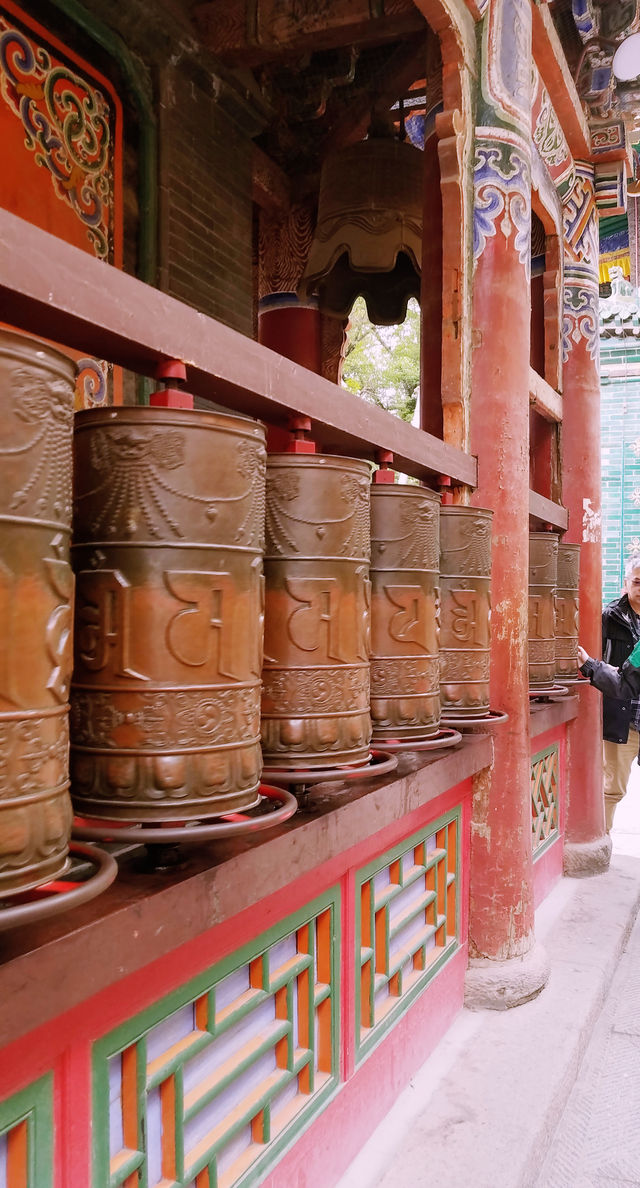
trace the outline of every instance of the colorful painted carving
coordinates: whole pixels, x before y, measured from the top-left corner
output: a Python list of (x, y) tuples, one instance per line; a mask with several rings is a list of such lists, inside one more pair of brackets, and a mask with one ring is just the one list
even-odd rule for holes
[(507, 244), (513, 237), (513, 245), (528, 278), (530, 277), (530, 167), (528, 147), (520, 137), (512, 136), (501, 129), (479, 128), (477, 132), (474, 171), (474, 259), (478, 259), (485, 249), (487, 242), (500, 232)]
[(0, 11), (0, 95), (6, 107), (20, 124), (23, 143), (32, 155), (34, 163), (49, 172), (52, 191), (58, 200), (70, 208), (84, 229), (84, 240), (99, 258), (114, 261), (113, 109), (108, 96), (67, 62), (63, 61), (36, 38)]
[(533, 66), (532, 141), (546, 167), (548, 173), (561, 200), (564, 201), (573, 188), (576, 176), (574, 162), (564, 133), (547, 91), (543, 84), (537, 68)]

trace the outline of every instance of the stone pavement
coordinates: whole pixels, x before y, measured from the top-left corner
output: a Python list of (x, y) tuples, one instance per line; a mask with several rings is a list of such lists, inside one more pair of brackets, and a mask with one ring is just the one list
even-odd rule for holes
[(336, 1188), (501, 1188), (626, 1188), (640, 1184), (640, 830), (640, 771), (634, 766), (629, 794), (617, 810), (613, 833), (613, 855), (610, 871), (594, 879), (563, 879), (536, 913), (536, 934), (551, 960), (551, 975), (545, 991), (534, 1001), (506, 1012), (464, 1010), (347, 1171)]

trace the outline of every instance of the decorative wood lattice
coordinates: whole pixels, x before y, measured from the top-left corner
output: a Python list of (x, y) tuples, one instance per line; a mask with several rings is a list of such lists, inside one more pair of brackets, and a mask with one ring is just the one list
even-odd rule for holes
[(559, 756), (557, 743), (532, 757), (531, 766), (532, 837), (534, 858), (551, 842), (558, 836), (559, 830), (558, 820), (559, 808)]
[(362, 1057), (428, 983), (443, 963), (459, 946), (459, 815), (457, 811), (428, 830), (409, 839), (358, 874), (359, 902), (357, 906), (357, 967), (359, 971), (356, 1029), (358, 1055)]
[(283, 921), (276, 936), (240, 952), (190, 985), (96, 1044), (95, 1080), (95, 1183), (115, 1188), (223, 1188), (253, 1182), (337, 1085), (337, 899), (326, 896), (324, 907), (311, 919)]
[(52, 1146), (53, 1127), (52, 1106), (52, 1077), (48, 1075), (0, 1104), (0, 1185), (4, 1188), (51, 1188), (53, 1171)]

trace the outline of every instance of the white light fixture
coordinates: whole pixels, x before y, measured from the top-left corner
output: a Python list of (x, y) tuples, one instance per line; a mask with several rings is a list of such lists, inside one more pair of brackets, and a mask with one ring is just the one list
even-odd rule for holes
[(615, 53), (612, 64), (613, 74), (618, 81), (627, 82), (640, 77), (640, 33), (634, 33), (621, 43)]

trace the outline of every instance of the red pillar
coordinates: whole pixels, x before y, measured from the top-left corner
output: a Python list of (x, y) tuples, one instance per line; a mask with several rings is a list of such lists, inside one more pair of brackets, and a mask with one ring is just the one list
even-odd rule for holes
[[(579, 164), (570, 210), (565, 217), (562, 464), (563, 501), (570, 515), (566, 541), (581, 544), (579, 597), (580, 641), (592, 656), (601, 656), (601, 508), (598, 301), (598, 236), (592, 166)], [(568, 804), (564, 857), (566, 874), (580, 876), (600, 873), (608, 868), (612, 843), (606, 833), (602, 784), (601, 699), (590, 687), (581, 687), (578, 717), (568, 727)]]
[[(320, 313), (315, 304), (302, 304), (294, 293), (273, 293), (259, 302), (258, 327), (258, 342), (315, 373), (321, 373), (321, 330)], [(267, 424), (267, 449), (269, 453), (279, 452), (286, 449), (289, 441), (288, 429)]]
[(258, 319), (258, 341), (262, 344), (297, 363), (317, 373), (321, 373), (321, 328), (320, 313), (315, 304), (301, 303), (294, 293), (274, 293), (260, 300)]
[(470, 961), (465, 998), (469, 1006), (499, 1009), (525, 1002), (541, 990), (549, 973), (545, 954), (535, 943), (534, 928), (527, 644), (529, 495), (530, 219), (531, 213), (529, 115), (527, 73), (530, 61), (530, 29), (523, 30), (523, 16), (530, 10), (513, 0), (505, 0), (501, 6), (490, 5), (486, 19), (494, 24), (488, 37), (502, 39), (489, 66), (482, 94), (491, 94), (492, 73), (502, 61), (509, 70), (516, 51), (523, 65), (515, 91), (513, 78), (504, 79), (500, 95), (511, 94), (521, 131), (499, 130), (500, 119), (491, 119), (492, 111), (480, 109), (484, 125), (476, 129), (474, 184), (474, 253), (476, 261), (473, 296), (474, 349), (471, 398), (471, 451), (478, 456), (479, 484), (472, 503), (493, 509), (491, 690), (497, 707), (508, 712), (510, 720), (494, 733), (494, 764), (475, 779), (471, 836)]
[[(301, 301), (296, 292), (304, 267), (312, 239), (315, 222), (315, 209), (310, 201), (273, 213), (260, 212), (257, 249), (258, 269), (258, 342), (315, 373), (322, 373), (321, 316), (315, 300)], [(289, 439), (286, 427), (267, 425), (267, 450), (275, 452), (285, 449)]]

